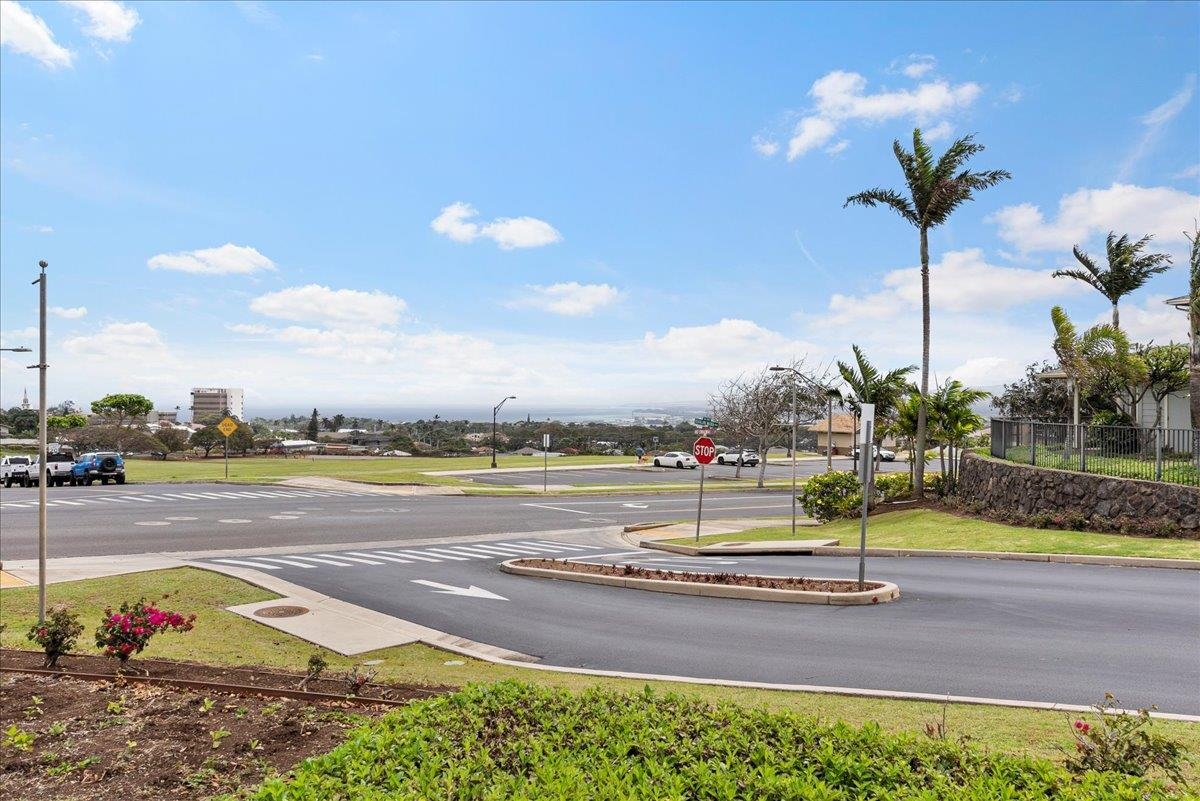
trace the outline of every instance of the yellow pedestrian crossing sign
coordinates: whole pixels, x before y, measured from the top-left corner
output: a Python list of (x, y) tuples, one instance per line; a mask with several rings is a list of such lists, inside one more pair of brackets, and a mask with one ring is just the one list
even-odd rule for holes
[(231, 417), (225, 417), (217, 426), (218, 431), (227, 438), (237, 431), (238, 427), (238, 423)]

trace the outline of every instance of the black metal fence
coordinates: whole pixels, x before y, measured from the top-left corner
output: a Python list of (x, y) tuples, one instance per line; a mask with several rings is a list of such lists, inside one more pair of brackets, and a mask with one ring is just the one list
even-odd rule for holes
[(1038, 466), (1127, 478), (1161, 481), (1200, 487), (1200, 429), (1177, 429), (1082, 425), (991, 419), (991, 453), (994, 457)]

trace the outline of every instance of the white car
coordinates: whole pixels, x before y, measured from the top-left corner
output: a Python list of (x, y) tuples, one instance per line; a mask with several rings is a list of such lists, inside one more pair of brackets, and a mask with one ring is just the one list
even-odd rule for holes
[(722, 465), (757, 466), (760, 460), (757, 452), (746, 450), (731, 450), (717, 456), (717, 462)]
[(3, 481), (5, 487), (11, 487), (15, 482), (23, 487), (29, 484), (29, 467), (31, 459), (25, 456), (8, 456), (0, 460), (0, 477)]
[[(873, 446), (873, 457), (878, 457), (881, 461), (892, 462), (896, 460), (896, 452), (876, 446)], [(853, 455), (856, 459), (859, 456), (860, 450), (857, 446), (853, 451)]]
[(691, 453), (681, 452), (668, 452), (654, 457), (653, 461), (653, 465), (657, 467), (668, 467), (696, 469), (700, 464)]

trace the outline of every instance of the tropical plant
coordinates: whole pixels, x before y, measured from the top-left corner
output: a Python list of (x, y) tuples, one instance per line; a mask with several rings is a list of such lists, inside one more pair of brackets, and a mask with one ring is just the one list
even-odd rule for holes
[(870, 362), (858, 345), (852, 345), (855, 361), (853, 365), (837, 361), (838, 372), (846, 386), (846, 390), (834, 389), (829, 393), (842, 404), (849, 407), (857, 417), (863, 404), (874, 404), (876, 424), (872, 436), (872, 443), (880, 444), (896, 411), (896, 407), (909, 387), (905, 376), (917, 369), (914, 364), (883, 373)]
[(1112, 326), (1119, 329), (1119, 299), (1141, 288), (1149, 278), (1170, 269), (1171, 259), (1167, 253), (1142, 253), (1153, 237), (1146, 236), (1135, 242), (1130, 241), (1128, 234), (1117, 237), (1115, 233), (1110, 231), (1106, 240), (1107, 266), (1101, 267), (1077, 245), (1073, 249), (1074, 257), (1084, 268), (1061, 269), (1054, 272), (1054, 277), (1067, 277), (1084, 282), (1101, 293), (1112, 304)]
[[(931, 416), (931, 430), (939, 443), (939, 453), (942, 463), (942, 473), (946, 475), (951, 489), (956, 485), (961, 451), (970, 436), (983, 428), (985, 423), (982, 417), (973, 410), (972, 406), (991, 396), (988, 392), (967, 387), (957, 380), (949, 380), (938, 387), (929, 400)], [(949, 448), (949, 462), (947, 470), (946, 453)]]
[(1080, 334), (1061, 306), (1051, 308), (1051, 318), (1055, 333), (1053, 348), (1063, 370), (1075, 384), (1078, 392), (1082, 393), (1102, 383), (1119, 386), (1128, 386), (1145, 381), (1145, 363), (1132, 355), (1129, 341), (1123, 332), (1109, 324), (1096, 325)]
[(103, 417), (114, 426), (119, 427), (130, 424), (147, 415), (153, 410), (153, 402), (144, 396), (132, 393), (111, 394), (91, 403), (91, 409), (92, 413)]
[(920, 398), (915, 453), (914, 498), (924, 498), (924, 455), (928, 433), (928, 409), (925, 399), (929, 393), (930, 319), (931, 315), (928, 234), (929, 230), (945, 223), (960, 205), (973, 199), (974, 194), (1012, 177), (1005, 169), (975, 172), (965, 168), (970, 159), (985, 149), (970, 135), (958, 139), (936, 160), (918, 128), (913, 131), (913, 151), (908, 153), (897, 139), (892, 149), (904, 175), (908, 197), (895, 190), (876, 188), (850, 196), (843, 205), (886, 206), (919, 230), (921, 271), (922, 321), (922, 348)]

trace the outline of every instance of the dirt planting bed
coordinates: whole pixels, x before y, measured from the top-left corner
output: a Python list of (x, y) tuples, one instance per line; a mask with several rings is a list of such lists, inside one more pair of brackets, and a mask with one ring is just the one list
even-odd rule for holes
[[(564, 571), (576, 573), (624, 578), (665, 581), (812, 592), (839, 593), (856, 593), (860, 591), (857, 580), (818, 579), (801, 577), (774, 577), (732, 573), (685, 572), (643, 568), (631, 565), (606, 565), (549, 559), (533, 558), (512, 560), (513, 566)], [(863, 590), (868, 592), (882, 589), (885, 584), (867, 581)]]
[[(257, 686), (262, 692), (227, 693), (214, 689), (187, 689), (119, 680), (85, 680), (59, 675), (0, 672), (0, 784), (6, 799), (172, 799), (178, 801), (203, 798), (256, 785), (267, 776), (284, 773), (309, 756), (325, 753), (342, 741), (348, 729), (397, 707), (380, 703), (352, 703), (345, 700), (301, 699), (271, 695), (273, 685), (295, 689), (302, 676), (280, 672), (221, 668), (159, 660), (134, 661), (130, 665), (179, 678)], [(396, 700), (425, 698), (436, 692), (433, 688), (373, 685), (367, 691)], [(40, 664), (40, 654), (4, 650), (1, 661), (5, 668)], [(63, 657), (62, 666), (78, 671), (101, 667), (112, 672), (111, 660), (85, 665), (93, 657)], [(344, 693), (344, 681), (323, 680), (310, 683), (310, 690)]]

